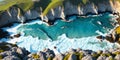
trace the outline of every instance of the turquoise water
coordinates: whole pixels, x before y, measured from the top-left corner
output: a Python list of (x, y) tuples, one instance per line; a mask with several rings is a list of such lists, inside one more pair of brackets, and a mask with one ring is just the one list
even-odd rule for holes
[(61, 20), (57, 20), (55, 23), (55, 25), (51, 26), (47, 26), (47, 25), (43, 23), (44, 24), (37, 24), (39, 23), (34, 24), (30, 24), (29, 26), (29, 24), (23, 25), (22, 26), (18, 28), (18, 32), (24, 32), (25, 34), (25, 36), (39, 37), (37, 38), (45, 40), (50, 39), (53, 41), (58, 40), (59, 39), (57, 38), (63, 34), (67, 34), (65, 35), (69, 38), (79, 38), (86, 37), (95, 36), (99, 34), (95, 32), (97, 31), (101, 31), (99, 32), (104, 33), (110, 32), (108, 30), (113, 28), (114, 26), (113, 27), (111, 23), (115, 22), (111, 19), (111, 18), (115, 17), (110, 15), (111, 14), (104, 14), (102, 15), (96, 16), (82, 17), (76, 18), (76, 16), (72, 16), (70, 19), (71, 21), (73, 17), (74, 19), (74, 20), (70, 22), (66, 22)]
[(57, 20), (53, 26), (49, 26), (45, 23), (39, 20), (32, 21), (32, 22), (21, 25), (20, 26), (17, 30), (17, 32), (25, 33), (23, 34), (22, 35), (22, 36), (18, 38), (18, 40), (17, 44), (19, 47), (23, 47), (27, 49), (28, 51), (33, 52), (37, 52), (43, 50), (45, 48), (55, 49), (54, 48), (54, 46), (56, 46), (60, 52), (65, 52), (69, 50), (71, 48), (76, 48), (74, 49), (80, 48), (84, 50), (88, 49), (91, 50), (96, 51), (101, 50), (105, 50), (110, 48), (114, 48), (119, 47), (116, 44), (108, 42), (109, 41), (103, 40), (103, 42), (101, 42), (95, 37), (98, 35), (103, 34), (103, 35), (109, 32), (110, 28), (111, 29), (115, 27), (110, 23), (116, 22), (114, 21), (116, 20), (112, 19), (116, 17), (111, 14), (109, 14), (105, 13), (107, 14), (103, 14), (96, 16), (98, 15), (84, 17), (80, 17), (78, 18), (75, 16), (70, 17), (69, 20), (71, 20), (71, 22), (66, 22), (61, 20)]

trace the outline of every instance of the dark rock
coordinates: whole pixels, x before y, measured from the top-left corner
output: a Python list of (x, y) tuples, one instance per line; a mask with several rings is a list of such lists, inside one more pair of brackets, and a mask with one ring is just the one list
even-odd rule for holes
[(1, 60), (21, 60), (21, 59), (15, 56), (6, 56), (6, 57)]
[(15, 44), (8, 43), (4, 42), (0, 42), (0, 49), (4, 51), (8, 51), (11, 50), (12, 47), (17, 47), (17, 45)]
[(103, 36), (101, 35), (96, 37), (98, 39), (102, 39)]
[(2, 38), (6, 38), (11, 35), (8, 33), (8, 32), (1, 29), (0, 30), (0, 39)]
[(10, 51), (15, 52), (16, 52), (18, 47), (12, 47), (10, 50)]
[(29, 60), (34, 60), (36, 59), (30, 58), (26, 59)]
[(0, 54), (1, 55), (4, 57), (9, 56), (14, 56), (12, 55), (17, 56), (19, 55), (15, 52), (10, 51), (6, 51), (1, 53)]
[(55, 57), (55, 55), (54, 51), (49, 49), (45, 49), (44, 52), (46, 53), (46, 57), (51, 57), (49, 56)]
[(17, 48), (17, 51), (16, 51), (19, 55), (19, 57), (24, 58), (27, 54), (28, 56), (28, 51), (24, 48)]
[[(26, 56), (22, 59), (25, 60), (31, 59), (27, 56)], [(31, 56), (31, 58), (32, 58), (32, 57)]]
[(118, 23), (120, 26), (120, 16), (116, 19)]
[(46, 55), (45, 53), (40, 51), (41, 52), (37, 52), (37, 56), (38, 54), (40, 56), (40, 60), (47, 60)]
[(9, 38), (11, 39), (15, 38), (11, 36)]
[(70, 60), (77, 60), (77, 56), (75, 54), (71, 54), (69, 58), (67, 59)]
[(22, 35), (19, 33), (13, 36), (16, 38), (18, 38)]
[(115, 40), (112, 34), (110, 34), (106, 36), (105, 39), (110, 42), (113, 43), (115, 42)]

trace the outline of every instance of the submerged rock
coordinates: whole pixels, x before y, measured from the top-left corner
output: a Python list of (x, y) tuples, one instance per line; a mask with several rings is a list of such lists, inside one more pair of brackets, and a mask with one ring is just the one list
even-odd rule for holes
[(16, 38), (18, 38), (22, 35), (19, 33), (13, 36)]

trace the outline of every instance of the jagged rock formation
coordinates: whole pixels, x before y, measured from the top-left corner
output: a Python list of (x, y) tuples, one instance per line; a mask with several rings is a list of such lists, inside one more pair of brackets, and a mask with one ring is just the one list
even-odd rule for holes
[(3, 42), (1, 42), (0, 45), (0, 60), (120, 60), (120, 48), (116, 48), (112, 49), (114, 48), (108, 50), (102, 51), (101, 50), (96, 52), (95, 51), (87, 50), (83, 50), (79, 48), (77, 49), (72, 49), (68, 51), (65, 53), (63, 53), (55, 54), (55, 51), (48, 49), (42, 50), (44, 51), (39, 51), (35, 53), (31, 53), (26, 50), (25, 48), (21, 48), (17, 46), (14, 44), (7, 43)]
[[(58, 18), (65, 19), (66, 16), (73, 15), (82, 15), (93, 14), (97, 14), (102, 12), (106, 12), (107, 10), (107, 12), (116, 13), (120, 13), (120, 3), (117, 1), (113, 2), (109, 1), (110, 2), (105, 2), (96, 4), (92, 3), (88, 3), (84, 5), (79, 5), (77, 6), (72, 4), (68, 2), (67, 1), (64, 5), (64, 7), (59, 6), (55, 8), (50, 10), (47, 15), (43, 17), (42, 14), (41, 16), (43, 10), (42, 9), (41, 7), (36, 7), (25, 12), (16, 7), (14, 7), (14, 6), (9, 9), (9, 10), (4, 12), (0, 14), (0, 20), (1, 24), (0, 22), (0, 27), (5, 25), (9, 23), (16, 22), (23, 22), (28, 21), (32, 19), (41, 18), (42, 20), (46, 20), (46, 21), (50, 20), (54, 20)], [(36, 2), (40, 0), (32, 0)]]

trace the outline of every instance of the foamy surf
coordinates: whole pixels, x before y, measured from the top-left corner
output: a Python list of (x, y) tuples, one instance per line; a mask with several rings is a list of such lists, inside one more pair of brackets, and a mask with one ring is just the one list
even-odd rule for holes
[[(36, 27), (34, 26), (31, 28), (26, 28), (22, 30), (22, 28), (20, 31), (22, 35), (21, 37), (8, 40), (6, 39), (7, 42), (14, 43), (18, 43), (16, 44), (20, 47), (23, 47), (27, 49), (27, 50), (31, 52), (35, 52), (40, 51), (46, 48), (49, 48), (53, 50), (54, 46), (56, 46), (58, 50), (62, 53), (67, 51), (72, 48), (76, 48), (74, 49), (80, 48), (86, 50), (91, 50), (95, 51), (102, 50), (106, 50), (106, 49), (118, 47), (118, 45), (114, 43), (111, 43), (105, 40), (102, 42), (101, 42), (95, 37), (98, 35), (105, 35), (109, 33), (108, 31), (105, 33), (102, 32), (102, 31), (95, 29), (97, 30), (92, 31), (92, 33), (97, 34), (97, 35), (85, 37), (77, 38), (68, 38), (68, 37), (65, 33), (60, 35), (60, 36), (57, 37), (57, 40), (54, 40), (54, 41), (49, 38), (46, 34), (46, 32), (42, 31), (48, 38), (44, 39), (40, 39), (40, 38), (36, 36), (37, 37), (29, 36), (31, 35), (25, 36), (24, 30), (25, 31), (29, 30), (28, 31), (33, 29), (33, 27)], [(45, 25), (47, 24), (39, 20), (35, 20), (37, 21), (33, 21), (25, 24), (15, 24), (13, 27), (9, 28), (3, 28), (6, 30), (10, 32), (12, 34), (10, 35), (17, 34), (20, 27), (23, 26), (21, 27), (25, 26), (29, 26), (29, 25), (31, 26), (35, 24), (38, 24), (37, 28), (38, 27), (39, 29), (39, 25), (40, 27), (43, 23)], [(88, 25), (89, 25), (84, 27), (91, 29), (88, 27), (91, 26), (97, 27), (97, 25), (100, 26), (104, 25), (102, 24), (104, 23), (92, 22), (94, 19), (90, 19), (90, 20), (87, 21), (88, 20), (79, 20), (81, 21), (85, 21), (85, 24), (82, 24), (84, 25)], [(57, 21), (55, 25), (59, 26), (59, 22), (61, 21)], [(110, 25), (103, 24), (106, 26), (109, 26), (110, 28)], [(93, 18), (98, 16), (92, 16)], [(48, 26), (45, 26), (45, 28), (48, 28)], [(73, 18), (74, 19), (73, 17), (72, 22), (74, 22)], [(90, 26), (88, 23), (92, 24)], [(90, 17), (86, 17), (86, 19), (88, 18)], [(83, 25), (81, 24), (80, 26), (82, 26)], [(104, 21), (107, 22), (107, 21), (108, 20)], [(105, 17), (108, 18), (110, 17)], [(101, 14), (100, 16), (102, 16)], [(112, 16), (111, 14), (110, 16)], [(77, 31), (76, 29), (75, 31)], [(4, 38), (3, 40), (5, 40)], [(38, 31), (37, 32), (38, 34)]]
[(18, 42), (17, 44), (19, 47), (23, 47), (27, 49), (27, 50), (31, 52), (35, 52), (43, 50), (46, 48), (50, 48), (52, 51), (54, 48), (54, 46), (56, 46), (58, 50), (62, 53), (67, 51), (72, 48), (76, 49), (79, 48), (83, 49), (84, 50), (91, 50), (95, 51), (102, 50), (107, 50), (107, 49), (116, 47), (118, 46), (112, 43), (110, 43), (104, 40), (105, 41), (101, 42), (97, 39), (96, 38), (95, 36), (89, 37), (85, 38), (87, 37), (83, 38), (77, 39), (76, 38), (72, 39), (67, 38), (65, 34), (62, 35), (58, 37), (58, 40), (54, 41), (50, 41), (50, 39), (46, 40), (41, 40), (37, 38), (33, 38), (32, 36), (28, 36), (26, 37), (22, 36), (18, 39), (17, 43)]

